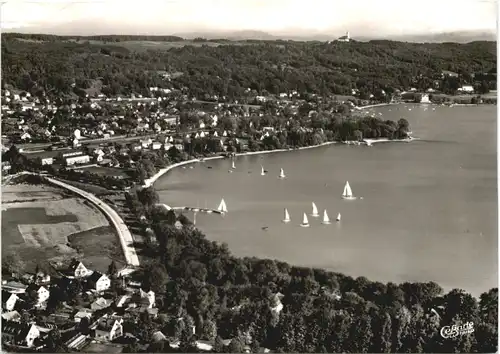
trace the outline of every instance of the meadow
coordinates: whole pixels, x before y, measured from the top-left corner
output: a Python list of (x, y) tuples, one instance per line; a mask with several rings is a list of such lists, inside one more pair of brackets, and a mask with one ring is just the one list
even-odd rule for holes
[(121, 254), (118, 240), (114, 230), (102, 213), (83, 199), (70, 196), (65, 192), (51, 187), (25, 184), (21, 185), (5, 185), (2, 189), (2, 247), (4, 254), (13, 253), (18, 254), (26, 266), (26, 270), (33, 270), (36, 265), (47, 266), (52, 263), (63, 262), (73, 257), (80, 258), (91, 267), (95, 264), (101, 271), (105, 271), (112, 259), (120, 260)]

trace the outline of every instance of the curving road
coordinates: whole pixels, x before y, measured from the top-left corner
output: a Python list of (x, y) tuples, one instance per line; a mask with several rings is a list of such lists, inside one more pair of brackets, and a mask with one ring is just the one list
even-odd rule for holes
[(115, 210), (92, 194), (84, 191), (73, 186), (56, 179), (45, 176), (46, 179), (51, 183), (71, 191), (86, 199), (96, 205), (112, 222), (117, 231), (127, 264), (133, 266), (139, 266), (140, 264), (135, 248), (133, 246), (133, 237), (124, 221)]

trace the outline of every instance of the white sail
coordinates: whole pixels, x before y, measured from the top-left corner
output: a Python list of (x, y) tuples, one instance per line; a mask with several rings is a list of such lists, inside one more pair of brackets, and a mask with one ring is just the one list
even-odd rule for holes
[(342, 214), (338, 213), (336, 220), (339, 221), (341, 220), (341, 215)]
[(299, 226), (304, 227), (309, 227), (309, 224), (308, 219), (306, 213), (304, 213), (303, 216), (303, 221), (301, 225)]
[(261, 166), (261, 174), (262, 176), (265, 175), (265, 171), (263, 166)]
[(232, 169), (236, 169), (235, 162), (233, 159), (232, 164)]
[(343, 194), (342, 193), (342, 198), (347, 199), (355, 199), (355, 197), (353, 197), (352, 189), (351, 188), (348, 181), (347, 181), (344, 187)]
[(285, 207), (284, 212), (284, 217), (283, 222), (286, 223), (290, 222), (291, 221), (289, 213), (287, 209)]
[(319, 213), (317, 207), (313, 201), (312, 203), (312, 212), (311, 216), (315, 217), (319, 217)]
[(222, 199), (217, 209), (218, 211), (222, 213), (226, 213), (227, 211), (227, 207), (225, 202), (224, 199)]
[(322, 223), (326, 225), (326, 224), (330, 224), (330, 220), (328, 214), (327, 215), (327, 211), (325, 208), (323, 215), (323, 221)]
[(285, 178), (286, 176), (284, 173), (284, 171), (282, 167), (280, 170), (279, 178)]

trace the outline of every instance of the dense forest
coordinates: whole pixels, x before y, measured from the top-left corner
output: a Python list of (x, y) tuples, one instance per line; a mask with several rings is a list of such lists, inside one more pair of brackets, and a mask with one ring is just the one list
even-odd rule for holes
[[(58, 94), (91, 88), (98, 81), (102, 86), (102, 92), (110, 95), (135, 93), (148, 94), (148, 87), (166, 85), (166, 79), (159, 72), (179, 73), (183, 74), (170, 79), (168, 85), (188, 92), (194, 97), (209, 95), (234, 100), (245, 96), (245, 91), (249, 88), (261, 94), (295, 91), (312, 93), (350, 95), (355, 88), (363, 95), (380, 90), (390, 93), (396, 89), (404, 89), (410, 86), (425, 89), (433, 86), (434, 79), (442, 80), (442, 70), (458, 72), (459, 78), (444, 78), (443, 91), (454, 91), (460, 84), (471, 83), (473, 74), (496, 73), (496, 42), (422, 44), (386, 41), (356, 42), (342, 43), (278, 41), (255, 41), (244, 43), (210, 46), (194, 41), (189, 45), (161, 50), (130, 50), (123, 43), (129, 37), (121, 38), (116, 36), (75, 41), (53, 36), (9, 34), (2, 36), (2, 77), (4, 83), (34, 93), (41, 92)], [(493, 87), (497, 77), (485, 75)], [(169, 38), (174, 43), (177, 38)]]
[[(242, 352), (242, 345), (249, 343), (254, 353), (260, 345), (281, 352), (496, 352), (498, 331), (498, 288), (492, 289), (477, 299), (457, 288), (445, 294), (437, 283), (405, 283), (401, 284), (373, 282), (363, 277), (355, 278), (324, 270), (292, 266), (284, 262), (266, 259), (238, 258), (231, 255), (226, 245), (210, 241), (182, 215), (176, 216), (174, 212), (155, 208), (159, 196), (150, 188), (126, 195), (128, 204), (138, 215), (147, 215), (149, 221), (144, 226), (156, 242), (147, 242), (142, 251), (156, 260), (139, 276), (145, 286), (163, 295), (162, 311), (172, 316), (171, 320), (153, 321), (146, 319), (137, 326), (131, 326), (139, 338), (148, 342), (148, 335), (154, 328), (181, 339), (180, 352), (192, 352), (194, 339), (215, 340), (214, 352), (224, 352), (219, 338), (234, 338), (228, 352)], [(442, 326), (462, 325), (473, 321), (474, 332), (445, 339), (440, 333)], [(154, 343), (147, 348), (150, 352), (173, 351), (162, 344)], [(197, 327), (196, 335), (186, 330), (191, 324)], [(284, 309), (279, 313), (273, 310), (280, 302)], [(185, 224), (183, 229), (175, 228), (176, 220)], [(184, 318), (183, 322), (175, 321), (178, 317)]]

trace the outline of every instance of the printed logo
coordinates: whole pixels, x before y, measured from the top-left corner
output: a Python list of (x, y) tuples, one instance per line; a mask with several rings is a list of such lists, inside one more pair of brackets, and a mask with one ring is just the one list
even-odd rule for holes
[(441, 328), (440, 333), (443, 338), (448, 339), (453, 338), (464, 335), (473, 333), (474, 331), (474, 326), (473, 322), (467, 322), (466, 324), (460, 325), (445, 326)]

